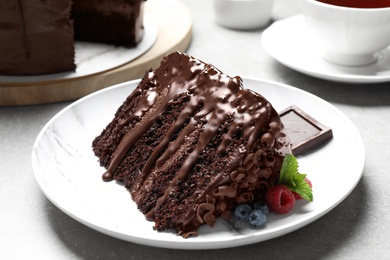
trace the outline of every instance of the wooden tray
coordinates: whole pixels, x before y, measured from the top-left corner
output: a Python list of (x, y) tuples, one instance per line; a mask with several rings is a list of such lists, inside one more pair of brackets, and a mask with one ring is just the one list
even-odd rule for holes
[(148, 69), (157, 67), (164, 56), (174, 51), (185, 51), (188, 47), (191, 41), (192, 33), (192, 17), (187, 7), (178, 0), (147, 0), (145, 7), (146, 13), (156, 19), (158, 30), (158, 35), (155, 44), (146, 52), (138, 58), (117, 68), (89, 76), (41, 82), (19, 82), (11, 83), (0, 82), (0, 106), (11, 106), (40, 104), (74, 100), (100, 89), (122, 82), (134, 79), (141, 78)]

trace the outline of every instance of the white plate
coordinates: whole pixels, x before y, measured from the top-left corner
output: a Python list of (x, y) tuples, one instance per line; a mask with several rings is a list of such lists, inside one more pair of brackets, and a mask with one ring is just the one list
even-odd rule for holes
[(94, 74), (113, 69), (132, 61), (148, 51), (153, 45), (157, 39), (158, 31), (157, 24), (154, 18), (147, 15), (144, 16), (144, 24), (145, 32), (143, 37), (136, 47), (130, 48), (121, 47), (109, 44), (86, 42), (75, 42), (75, 55), (76, 71), (32, 76), (10, 76), (0, 75), (0, 82), (40, 82), (52, 80), (56, 80), (77, 78)]
[(299, 201), (291, 213), (279, 216), (271, 214), (265, 226), (259, 230), (244, 225), (240, 230), (229, 227), (225, 221), (219, 219), (215, 227), (202, 226), (199, 231), (199, 236), (186, 239), (169, 232), (157, 232), (152, 229), (153, 223), (147, 221), (137, 209), (128, 192), (123, 186), (115, 182), (103, 182), (101, 177), (105, 170), (98, 163), (91, 149), (92, 141), (112, 119), (115, 111), (136, 86), (139, 80), (124, 83), (96, 92), (77, 101), (64, 109), (51, 119), (40, 132), (35, 142), (32, 153), (32, 164), (36, 179), (43, 192), (51, 202), (74, 219), (96, 230), (111, 236), (136, 243), (159, 247), (183, 249), (205, 249), (233, 247), (259, 242), (283, 235), (302, 227), (321, 217), (342, 201), (354, 188), (361, 176), (365, 161), (365, 150), (360, 134), (354, 125), (343, 113), (327, 102), (311, 94), (293, 87), (272, 82), (249, 79), (245, 79), (245, 86), (262, 94), (271, 101), (278, 112), (293, 104), (308, 112), (322, 123), (332, 128), (334, 138), (320, 149), (299, 157), (300, 172), (308, 174), (309, 179), (313, 182), (314, 202), (310, 203)]
[(303, 73), (315, 77), (333, 81), (348, 83), (377, 83), (390, 81), (390, 46), (377, 54), (378, 58), (376, 62), (363, 66), (344, 66), (335, 64), (324, 59), (318, 43), (311, 37), (306, 26), (303, 15), (296, 15), (274, 23), (263, 32), (262, 39), (262, 44), (266, 51), (278, 61), (286, 66)]

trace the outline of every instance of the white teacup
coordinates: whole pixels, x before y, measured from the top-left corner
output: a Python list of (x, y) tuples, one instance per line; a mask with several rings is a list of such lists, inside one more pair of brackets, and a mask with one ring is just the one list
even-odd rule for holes
[(320, 46), (324, 51), (324, 55), (325, 59), (338, 64), (352, 66), (356, 66), (365, 65), (374, 62), (377, 58), (377, 53), (390, 45), (390, 3), (389, 7), (373, 8), (364, 8), (346, 7), (323, 3), (315, 0), (301, 0), (301, 7), (310, 33), (314, 36)]
[(215, 16), (216, 21), (221, 25), (228, 28), (237, 29), (250, 30), (260, 28), (268, 24), (271, 19), (273, 4), (274, 0), (214, 0), (213, 4)]

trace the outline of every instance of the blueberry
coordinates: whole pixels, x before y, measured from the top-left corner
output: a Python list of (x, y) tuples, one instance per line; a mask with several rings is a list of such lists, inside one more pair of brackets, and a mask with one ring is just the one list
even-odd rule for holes
[(258, 202), (254, 202), (253, 207), (253, 209), (257, 209), (262, 210), (265, 215), (268, 216), (269, 212), (269, 209), (266, 203), (261, 201), (256, 201)]
[(259, 227), (263, 225), (266, 221), (267, 217), (261, 209), (253, 209), (249, 214), (248, 219), (250, 224), (256, 227)]
[(240, 204), (235, 208), (235, 212), (234, 212), (237, 219), (241, 221), (247, 221), (248, 219), (249, 214), (252, 210), (252, 208), (247, 204)]

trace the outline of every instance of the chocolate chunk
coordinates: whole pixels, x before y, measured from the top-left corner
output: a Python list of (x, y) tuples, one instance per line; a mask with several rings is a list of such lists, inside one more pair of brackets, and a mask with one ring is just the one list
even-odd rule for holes
[(291, 106), (279, 113), (288, 135), (292, 146), (292, 151), (295, 156), (309, 151), (332, 138), (333, 136), (331, 128), (325, 126), (303, 111), (299, 108), (295, 106)]

